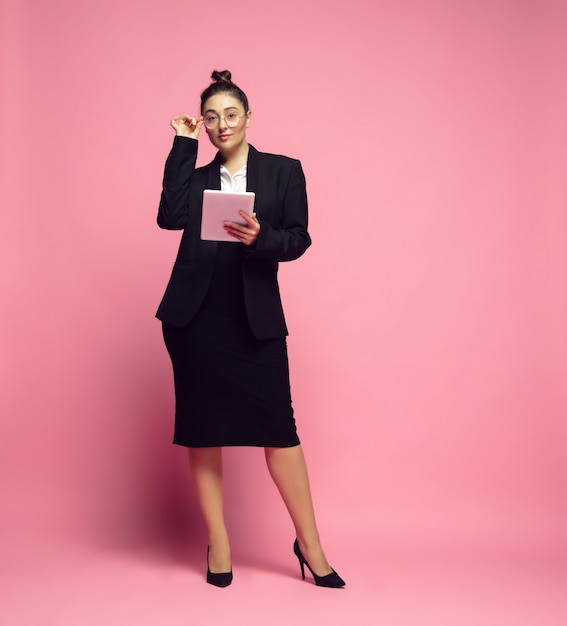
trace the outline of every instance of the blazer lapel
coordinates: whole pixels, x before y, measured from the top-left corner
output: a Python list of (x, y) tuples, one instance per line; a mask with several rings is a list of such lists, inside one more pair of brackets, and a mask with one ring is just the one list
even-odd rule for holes
[(221, 190), (220, 174), (220, 170), (221, 160), (220, 153), (217, 153), (215, 157), (208, 167), (208, 171), (207, 184), (206, 188), (216, 190)]
[(253, 146), (249, 145), (249, 149), (247, 165), (247, 191), (251, 191), (258, 194), (259, 188), (260, 170), (259, 153)]
[[(220, 153), (217, 153), (215, 157), (208, 166), (206, 186), (204, 188), (208, 189), (219, 190), (221, 189), (220, 175)], [(217, 253), (218, 242), (214, 241), (205, 241), (201, 240), (201, 248), (204, 255), (208, 256), (212, 264)]]

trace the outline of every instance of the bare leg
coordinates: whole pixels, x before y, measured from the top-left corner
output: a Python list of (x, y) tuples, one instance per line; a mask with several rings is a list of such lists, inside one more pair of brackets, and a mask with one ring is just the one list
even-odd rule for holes
[(289, 448), (266, 448), (265, 452), (267, 464), (272, 478), (276, 484), (290, 515), (295, 528), (300, 549), (306, 559), (317, 574), (323, 576), (331, 573), (332, 569), (329, 564), (322, 549), (316, 524), (306, 464), (301, 445)]
[(223, 502), (222, 469), (222, 450), (219, 446), (212, 448), (189, 448), (189, 458), (192, 476), (196, 489), (199, 503), (208, 532), (208, 540), (210, 548), (209, 559), (210, 572), (217, 573), (229, 572), (231, 568), (230, 549), (227, 530), (224, 519)]

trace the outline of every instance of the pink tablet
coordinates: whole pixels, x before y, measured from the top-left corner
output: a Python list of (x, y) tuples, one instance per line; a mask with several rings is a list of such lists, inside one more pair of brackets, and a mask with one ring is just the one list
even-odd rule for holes
[(204, 189), (203, 196), (201, 231), (201, 240), (238, 242), (239, 241), (227, 233), (224, 229), (223, 225), (225, 221), (233, 221), (241, 224), (245, 224), (239, 212), (241, 210), (251, 215), (254, 210), (254, 204), (255, 196), (254, 192), (228, 192), (217, 190)]

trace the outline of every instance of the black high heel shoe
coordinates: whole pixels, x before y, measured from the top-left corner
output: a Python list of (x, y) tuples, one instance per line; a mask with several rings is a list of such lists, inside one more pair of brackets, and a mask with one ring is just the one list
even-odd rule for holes
[(345, 581), (333, 570), (328, 575), (322, 576), (317, 576), (306, 560), (301, 551), (297, 539), (296, 539), (293, 546), (293, 550), (299, 561), (303, 580), (305, 580), (304, 566), (307, 566), (312, 575), (317, 586), (332, 588), (340, 588), (346, 585)]
[(232, 570), (228, 572), (220, 573), (213, 573), (210, 571), (208, 559), (210, 548), (208, 545), (207, 552), (207, 575), (206, 579), (208, 583), (218, 587), (224, 588), (230, 585), (233, 579)]

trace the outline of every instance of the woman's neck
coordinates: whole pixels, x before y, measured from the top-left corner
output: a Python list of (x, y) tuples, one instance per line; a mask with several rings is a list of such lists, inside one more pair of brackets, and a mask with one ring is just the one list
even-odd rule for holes
[(221, 163), (228, 171), (232, 175), (242, 168), (247, 162), (249, 147), (245, 141), (235, 151), (223, 152), (221, 149)]

